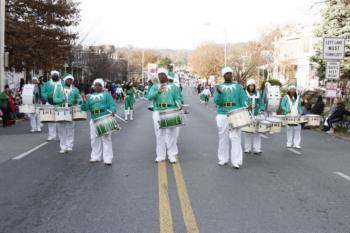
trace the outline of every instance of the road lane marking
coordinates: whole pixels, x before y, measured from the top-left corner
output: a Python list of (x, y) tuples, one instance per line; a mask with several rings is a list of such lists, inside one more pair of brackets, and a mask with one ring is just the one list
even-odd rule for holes
[(339, 172), (334, 172), (334, 174), (335, 174), (349, 181), (350, 181), (350, 176), (347, 175), (343, 173)]
[(288, 148), (288, 150), (296, 154), (301, 155), (301, 152), (298, 151), (292, 148)]
[(158, 163), (158, 180), (159, 202), (159, 213), (160, 229), (160, 233), (173, 233), (173, 228), (172, 215), (168, 190), (167, 165), (166, 162), (162, 162)]
[(187, 233), (199, 233), (199, 231), (196, 220), (191, 204), (182, 172), (182, 170), (180, 165), (180, 161), (179, 161), (175, 164), (173, 164), (173, 168), (179, 199), (183, 217), (187, 231)]
[(25, 157), (31, 153), (37, 150), (47, 144), (49, 142), (44, 142), (35, 147), (17, 156), (11, 159), (16, 160), (17, 160), (21, 159)]
[(261, 138), (262, 137), (266, 139), (270, 138), (264, 134), (261, 134)]

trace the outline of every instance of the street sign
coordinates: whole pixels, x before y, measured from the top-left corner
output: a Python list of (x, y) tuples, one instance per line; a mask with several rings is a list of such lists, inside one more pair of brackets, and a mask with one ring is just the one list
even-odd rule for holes
[(326, 91), (325, 96), (328, 98), (336, 98), (337, 96), (337, 83), (333, 82), (329, 82), (327, 83), (326, 84)]
[(327, 61), (326, 70), (326, 79), (331, 80), (339, 80), (340, 76), (340, 62), (338, 61)]
[(345, 55), (345, 38), (335, 37), (325, 37), (323, 41), (323, 59), (326, 60), (343, 60)]

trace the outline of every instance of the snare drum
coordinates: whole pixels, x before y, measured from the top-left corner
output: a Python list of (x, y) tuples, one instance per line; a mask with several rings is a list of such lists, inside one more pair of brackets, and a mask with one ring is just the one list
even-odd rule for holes
[(76, 121), (87, 120), (87, 113), (86, 111), (82, 111), (80, 106), (78, 104), (77, 106), (73, 106), (72, 109), (72, 113), (73, 121)]
[(255, 133), (257, 132), (258, 122), (255, 120), (253, 120), (252, 123), (246, 126), (242, 127), (242, 132), (249, 133)]
[(300, 124), (305, 123), (307, 123), (307, 117), (305, 116), (300, 116), (299, 118), (299, 122)]
[(271, 118), (267, 118), (267, 121), (271, 122), (271, 127), (270, 132), (271, 134), (275, 133), (279, 133), (281, 132), (282, 124), (282, 120), (276, 117), (269, 117)]
[(258, 126), (258, 133), (265, 133), (270, 132), (271, 128), (271, 123), (269, 121), (263, 120), (261, 121), (259, 121)]
[(19, 108), (19, 112), (21, 113), (30, 114), (32, 113), (36, 113), (36, 110), (35, 105), (31, 104), (23, 104), (25, 105), (20, 105)]
[(44, 105), (39, 108), (39, 115), (40, 121), (46, 123), (50, 123), (55, 122), (55, 110), (54, 106), (46, 105)]
[(56, 107), (55, 110), (55, 122), (71, 122), (72, 120), (71, 108), (69, 107)]
[(252, 120), (247, 108), (238, 108), (240, 109), (236, 109), (228, 113), (229, 122), (232, 128), (238, 128), (246, 126), (252, 123)]
[(167, 110), (159, 111), (159, 118), (160, 118), (159, 122), (160, 128), (169, 128), (176, 127), (180, 126), (184, 124), (183, 120), (182, 111), (178, 109), (171, 109)]
[(111, 133), (120, 129), (119, 125), (117, 122), (116, 118), (114, 117), (110, 114), (107, 115), (99, 117), (92, 121), (96, 129), (96, 133), (98, 137), (101, 136)]
[(297, 116), (287, 116), (289, 115), (285, 116), (285, 120), (288, 126), (289, 125), (298, 125), (300, 122), (300, 118)]
[(286, 126), (288, 124), (287, 119), (288, 118), (284, 115), (276, 115), (276, 118), (280, 119), (282, 122), (282, 126)]
[(306, 126), (319, 126), (321, 123), (321, 116), (319, 115), (309, 114), (305, 116), (307, 120), (307, 122)]

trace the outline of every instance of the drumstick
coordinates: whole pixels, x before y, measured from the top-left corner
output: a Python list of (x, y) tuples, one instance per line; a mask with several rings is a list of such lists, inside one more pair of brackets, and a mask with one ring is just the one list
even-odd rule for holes
[[(127, 121), (126, 121), (121, 117), (117, 114), (115, 113), (114, 112), (114, 116), (121, 120), (125, 123), (127, 123)], [(113, 113), (112, 111), (108, 110), (107, 109), (108, 112)]]

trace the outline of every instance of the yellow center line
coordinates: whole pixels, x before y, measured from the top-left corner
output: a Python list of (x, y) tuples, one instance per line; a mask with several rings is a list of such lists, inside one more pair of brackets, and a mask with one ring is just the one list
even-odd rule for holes
[(173, 164), (173, 169), (179, 198), (183, 217), (187, 231), (187, 233), (199, 233), (199, 231), (196, 220), (191, 204), (189, 197), (184, 179), (181, 168), (180, 161), (179, 161), (175, 164)]
[(162, 162), (158, 163), (158, 180), (159, 202), (159, 211), (160, 229), (160, 233), (173, 233), (173, 226), (172, 215), (169, 196), (168, 193), (168, 184), (167, 171), (167, 167), (166, 162)]

